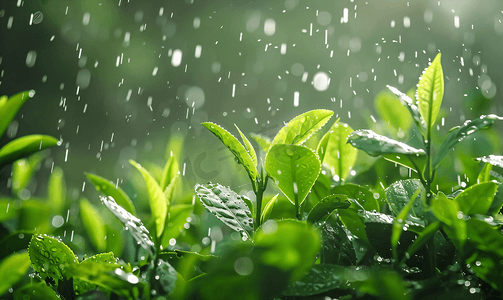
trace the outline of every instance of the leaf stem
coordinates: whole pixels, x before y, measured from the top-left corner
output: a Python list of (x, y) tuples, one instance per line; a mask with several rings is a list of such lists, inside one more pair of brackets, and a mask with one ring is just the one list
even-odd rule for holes
[(300, 222), (301, 218), (300, 209), (299, 205), (298, 194), (296, 193), (294, 193), (295, 207), (297, 221), (298, 219)]

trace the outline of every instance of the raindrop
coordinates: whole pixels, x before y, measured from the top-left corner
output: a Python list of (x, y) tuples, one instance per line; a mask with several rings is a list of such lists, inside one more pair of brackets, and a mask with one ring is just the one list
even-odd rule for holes
[(176, 67), (180, 66), (182, 59), (182, 51), (179, 49), (177, 49), (173, 51), (172, 58), (171, 62), (174, 67)]
[(319, 72), (315, 74), (313, 78), (313, 84), (314, 88), (318, 91), (323, 91), (327, 90), (330, 82), (330, 78), (328, 76), (325, 72)]
[(78, 71), (76, 81), (77, 86), (80, 86), (81, 89), (85, 89), (89, 86), (91, 77), (91, 73), (90, 70), (86, 69), (82, 69)]
[(37, 55), (36, 51), (29, 51), (26, 57), (26, 65), (30, 68), (34, 66), (36, 62)]
[(43, 13), (40, 11), (38, 11), (33, 14), (33, 24), (40, 24), (43, 20)]

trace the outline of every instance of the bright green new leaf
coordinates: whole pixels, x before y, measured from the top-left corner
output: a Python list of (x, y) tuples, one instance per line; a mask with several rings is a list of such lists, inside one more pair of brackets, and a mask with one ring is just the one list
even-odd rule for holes
[(178, 176), (179, 169), (179, 165), (177, 160), (176, 157), (170, 157), (167, 161), (164, 168), (162, 173), (162, 177), (160, 183), (161, 190), (165, 191), (165, 190), (174, 178)]
[[(491, 177), (490, 173), (493, 165), (489, 163), (485, 163), (477, 178), (477, 183), (489, 182)], [(477, 158), (477, 160), (481, 160), (483, 158)], [(502, 166), (503, 164), (503, 159), (502, 161)]]
[(261, 219), (260, 224), (262, 224), (267, 221), (270, 217), (270, 216), (275, 204), (278, 202), (278, 198), (279, 194), (277, 194), (271, 198), (267, 203), (267, 204), (264, 208), (261, 215)]
[(195, 191), (202, 203), (206, 208), (209, 211), (225, 224), (234, 230), (242, 234), (243, 238), (252, 239), (253, 237), (254, 226), (251, 211), (243, 199), (245, 197), (237, 194), (228, 187), (217, 184), (209, 183), (204, 185), (196, 184)]
[(255, 164), (250, 155), (243, 145), (230, 133), (226, 130), (218, 125), (214, 123), (209, 122), (205, 122), (201, 124), (212, 132), (216, 137), (220, 139), (225, 146), (233, 153), (237, 160), (240, 165), (241, 163), (247, 171), (250, 179), (255, 180), (257, 176), (256, 164)]
[(414, 121), (417, 127), (423, 135), (424, 136), (426, 129), (425, 122), (420, 113), (419, 108), (415, 105), (415, 101), (412, 100), (412, 96), (409, 97), (407, 94), (403, 93), (394, 87), (387, 85), (388, 89), (398, 97), (402, 105), (407, 108)]
[(311, 188), (318, 177), (321, 169), (321, 165), (317, 155), (310, 149), (304, 146), (298, 145), (282, 144), (278, 144), (271, 147), (265, 159), (265, 169), (270, 177), (274, 178), (278, 184), (278, 186), (285, 195), (294, 204), (298, 202), (299, 206), (304, 201)]
[(132, 160), (129, 160), (130, 164), (134, 166), (141, 173), (143, 177), (148, 191), (150, 207), (152, 216), (156, 225), (156, 234), (159, 238), (162, 234), (164, 229), (168, 206), (165, 196), (161, 188), (154, 178), (150, 175), (148, 171), (139, 164)]
[(466, 223), (463, 219), (458, 217), (458, 214), (462, 214), (458, 203), (454, 201), (447, 198), (443, 193), (439, 192), (437, 196), (433, 198), (431, 208), (436, 218), (446, 225), (447, 225), (446, 231), (458, 249), (462, 249), (467, 237), (467, 232)]
[(80, 213), (84, 227), (86, 230), (90, 240), (92, 244), (98, 252), (103, 252), (106, 248), (106, 229), (102, 218), (98, 210), (87, 200), (87, 199), (83, 198), (79, 200)]
[(476, 184), (468, 188), (462, 192), (453, 200), (458, 203), (460, 210), (466, 215), (479, 214), (486, 215), (494, 199), (498, 186), (498, 184), (493, 182), (485, 182)]
[(408, 202), (402, 210), (396, 217), (393, 223), (391, 238), (391, 242), (393, 253), (394, 261), (398, 261), (398, 254), (397, 250), (399, 241), (405, 224), (405, 221), (409, 214), (409, 212), (417, 198), (421, 192), (421, 189), (418, 188), (414, 194), (410, 198)]
[(311, 210), (309, 213), (307, 220), (308, 223), (315, 224), (319, 222), (324, 223), (325, 221), (335, 209), (347, 209), (351, 205), (346, 195), (337, 194), (335, 195), (329, 195), (320, 200)]
[(264, 153), (268, 153), (267, 152), (270, 147), (272, 141), (267, 137), (263, 136), (259, 134), (252, 134), (251, 137), (256, 141), (260, 148)]
[(133, 237), (143, 248), (147, 250), (150, 255), (154, 256), (156, 250), (155, 245), (149, 235), (149, 231), (145, 227), (141, 221), (141, 220), (134, 216), (116, 203), (113, 198), (109, 196), (107, 197), (100, 196), (100, 199), (105, 206), (124, 224), (125, 228), (130, 232)]
[(44, 135), (28, 135), (16, 139), (8, 143), (0, 149), (0, 166), (16, 160), (27, 156), (32, 153), (40, 151), (46, 148), (58, 145), (58, 140), (50, 136)]
[(351, 133), (348, 138), (348, 143), (372, 156), (382, 156), (386, 159), (404, 166), (422, 172), (426, 163), (426, 152), (421, 149), (417, 149), (406, 144), (375, 133), (370, 130), (356, 130)]
[(66, 199), (66, 184), (64, 178), (63, 170), (59, 167), (55, 167), (49, 178), (48, 187), (48, 194), (47, 196), (48, 200), (48, 204), (50, 208), (54, 214), (62, 214)]
[(425, 190), (423, 186), (419, 180), (415, 179), (408, 179), (406, 180), (400, 180), (395, 182), (386, 189), (386, 201), (394, 216), (398, 216), (402, 212), (403, 212), (406, 206), (409, 205), (411, 197), (415, 194), (418, 189), (420, 190), (420, 194), (416, 195), (416, 196), (413, 200), (414, 205), (410, 208), (408, 213), (405, 218), (412, 221), (417, 221), (419, 217), (419, 219), (423, 219), (424, 215), (423, 205), (421, 201), (421, 195), (425, 196)]
[(330, 169), (333, 175), (335, 175), (339, 177), (341, 181), (347, 177), (357, 158), (357, 150), (352, 146), (347, 144), (347, 139), (353, 129), (346, 124), (342, 123), (336, 122), (323, 137), (318, 146), (317, 152), (323, 164), (327, 165)]
[(356, 211), (352, 209), (338, 209), (337, 212), (341, 221), (352, 234), (362, 240), (366, 245), (370, 245), (370, 243), (366, 233), (364, 223)]
[(290, 121), (280, 130), (271, 143), (271, 147), (277, 144), (291, 144), (300, 145), (306, 141), (312, 134), (318, 130), (330, 119), (333, 114), (333, 112), (329, 110), (320, 109), (318, 110), (312, 110), (297, 116)]
[(472, 244), (478, 249), (485, 252), (494, 254), (494, 255), (498, 256), (500, 260), (503, 259), (503, 234), (499, 230), (492, 227), (492, 226), (481, 220), (475, 219), (473, 218), (466, 221), (466, 225), (467, 235), (471, 244)]
[(127, 194), (117, 185), (106, 179), (100, 176), (93, 174), (89, 173), (85, 173), (86, 177), (92, 182), (96, 189), (98, 191), (102, 193), (106, 196), (110, 196), (122, 207), (127, 211), (136, 216), (135, 208), (131, 200)]
[(257, 156), (255, 151), (252, 145), (246, 136), (247, 135), (244, 135), (236, 124), (234, 124), (240, 135), (246, 149), (255, 166), (257, 166)]
[(395, 133), (400, 130), (404, 133), (408, 133), (412, 125), (413, 120), (411, 116), (408, 112), (407, 106), (402, 105), (401, 100), (397, 99), (397, 97), (388, 91), (380, 91), (375, 98), (374, 106), (376, 110), (381, 118), (385, 122), (391, 126)]
[(441, 106), (444, 90), (444, 81), (441, 63), (441, 54), (439, 52), (429, 67), (423, 73), (419, 81), (417, 91), (417, 101), (420, 113), (426, 123), (426, 126), (430, 128), (434, 125)]
[(356, 210), (361, 209), (356, 206), (360, 206), (364, 209), (370, 211), (379, 211), (380, 209), (378, 201), (371, 190), (365, 187), (356, 184), (350, 183), (346, 183), (342, 185), (337, 185), (332, 188), (331, 191), (332, 194), (342, 194), (347, 195), (348, 199), (356, 200), (359, 204), (355, 204), (353, 201), (352, 207), (355, 207)]
[[(66, 269), (69, 265), (78, 263), (77, 259), (71, 249), (61, 241), (52, 237), (45, 235), (33, 235), (28, 250), (33, 269), (37, 272), (44, 278), (49, 277), (53, 279), (56, 284), (60, 280), (69, 279), (66, 273)], [(66, 268), (61, 268), (62, 264)]]
[(4, 259), (0, 261), (0, 278), (3, 278), (0, 282), (0, 297), (10, 288), (15, 284), (25, 275), (28, 270), (30, 266), (30, 259), (28, 253), (24, 252), (25, 253), (16, 253), (12, 254)]
[(44, 151), (33, 154), (27, 158), (20, 159), (14, 162), (12, 166), (12, 188), (13, 194), (19, 194), (19, 192), (27, 187), (33, 177), (35, 171), (39, 168), (42, 161), (47, 157), (49, 153), (45, 151)]
[[(494, 124), (495, 120), (503, 120), (503, 118), (492, 114), (490, 115), (483, 115), (476, 119), (466, 121), (463, 126), (453, 128), (449, 132), (447, 136), (442, 143), (439, 148), (434, 158), (433, 163), (433, 169), (436, 169), (440, 164), (443, 158), (453, 149), (455, 145), (463, 140), (468, 136), (474, 133), (479, 130), (487, 128)], [(488, 161), (498, 162), (494, 160), (489, 157)]]
[(12, 121), (19, 110), (26, 101), (31, 98), (35, 95), (35, 90), (30, 90), (32, 91), (27, 91), (19, 93), (7, 99), (8, 98), (4, 96), (0, 98), (0, 138), (6, 130), (9, 125)]

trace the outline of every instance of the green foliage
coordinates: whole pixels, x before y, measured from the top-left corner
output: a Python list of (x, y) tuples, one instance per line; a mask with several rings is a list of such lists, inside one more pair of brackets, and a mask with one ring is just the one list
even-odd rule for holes
[(402, 105), (401, 101), (388, 91), (383, 91), (378, 93), (375, 99), (374, 105), (376, 110), (383, 121), (387, 123), (391, 129), (393, 129), (395, 133), (399, 132), (400, 130), (404, 133), (408, 133), (411, 128), (413, 124), (413, 120), (406, 107), (407, 106)]
[(101, 252), (106, 251), (106, 229), (100, 213), (87, 199), (83, 198), (79, 200), (80, 208), (80, 212), (83, 224), (86, 230), (91, 242), (97, 251)]
[(444, 91), (444, 83), (443, 72), (441, 64), (441, 54), (439, 52), (431, 64), (423, 73), (419, 81), (417, 91), (417, 101), (419, 110), (422, 117), (426, 123), (427, 128), (433, 127), (440, 109)]
[(94, 174), (86, 173), (86, 177), (92, 182), (96, 189), (98, 191), (102, 192), (105, 196), (109, 196), (113, 198), (117, 203), (119, 205), (129, 212), (133, 215), (136, 215), (136, 211), (134, 206), (131, 200), (127, 194), (119, 187), (114, 184), (110, 181), (104, 178)]
[(28, 156), (28, 155), (41, 150), (58, 145), (58, 140), (52, 137), (45, 135), (29, 135), (22, 137), (18, 138), (8, 143), (4, 146), (0, 148), (0, 166), (14, 161), (21, 158)]
[(15, 284), (25, 275), (28, 270), (30, 266), (30, 261), (28, 253), (24, 252), (25, 253), (16, 253), (12, 254), (0, 261), (0, 277), (2, 280), (0, 283), (0, 296), (4, 294), (11, 286)]
[(9, 98), (5, 96), (0, 97), (0, 138), (7, 129), (8, 126), (12, 121), (19, 110), (27, 100), (31, 98), (35, 95), (35, 91), (26, 91), (17, 94)]
[(357, 158), (357, 150), (346, 143), (348, 137), (353, 130), (351, 127), (343, 123), (336, 122), (322, 138), (318, 146), (317, 152), (321, 161), (329, 167), (333, 175), (337, 175), (342, 180), (346, 179)]

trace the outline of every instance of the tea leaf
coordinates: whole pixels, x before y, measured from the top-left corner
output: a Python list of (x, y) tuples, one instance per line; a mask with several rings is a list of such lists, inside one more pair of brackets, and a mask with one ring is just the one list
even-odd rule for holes
[(418, 171), (422, 171), (426, 163), (426, 152), (421, 149), (417, 149), (405, 144), (381, 135), (379, 135), (370, 130), (357, 130), (352, 132), (348, 138), (348, 143), (372, 156), (382, 156), (386, 159)]
[(365, 230), (365, 225), (356, 211), (352, 209), (338, 209), (337, 212), (341, 221), (352, 234), (362, 240), (366, 245), (370, 245), (370, 243)]
[(9, 125), (12, 121), (19, 110), (27, 100), (33, 97), (35, 93), (34, 91), (25, 91), (8, 98), (5, 96), (0, 97), (0, 138), (6, 130)]
[(0, 245), (3, 245), (0, 248), (0, 260), (15, 252), (26, 250), (32, 237), (33, 233), (34, 232), (22, 230), (18, 230), (6, 235), (2, 236), (0, 240)]
[(257, 166), (257, 156), (255, 151), (253, 147), (247, 137), (244, 135), (236, 124), (234, 124), (240, 135), (243, 141), (245, 147), (249, 155), (252, 160), (254, 165)]
[(209, 183), (204, 185), (196, 184), (195, 191), (202, 203), (206, 208), (209, 211), (225, 224), (234, 230), (237, 231), (247, 238), (252, 240), (253, 234), (253, 221), (251, 212), (243, 199), (244, 197), (237, 194), (228, 187), (217, 184)]
[(294, 204), (297, 197), (299, 205), (304, 201), (311, 188), (318, 177), (321, 169), (321, 165), (317, 155), (310, 149), (304, 146), (283, 144), (278, 144), (271, 147), (265, 159), (265, 169), (270, 176), (276, 180), (280, 189), (291, 202)]
[(106, 196), (110, 196), (122, 207), (127, 211), (133, 215), (137, 215), (136, 214), (135, 208), (131, 200), (127, 194), (118, 186), (117, 186), (110, 181), (100, 176), (93, 174), (89, 173), (85, 173), (86, 177), (92, 182), (96, 189), (98, 191), (102, 193)]
[(425, 190), (423, 186), (419, 180), (415, 179), (409, 179), (405, 180), (400, 180), (396, 182), (389, 186), (386, 190), (386, 201), (390, 209), (395, 216), (398, 216), (410, 202), (411, 197), (415, 194), (419, 188), (420, 192), (412, 201), (414, 204), (410, 209), (408, 214), (406, 215), (406, 219), (413, 221), (424, 218), (424, 214), (423, 205), (421, 201), (421, 196), (425, 194)]
[(337, 175), (341, 181), (347, 177), (357, 158), (357, 151), (352, 146), (347, 144), (347, 139), (353, 129), (346, 124), (336, 122), (323, 137), (318, 146), (317, 152), (323, 164), (326, 164), (330, 169), (333, 175)]
[(467, 262), (471, 267), (474, 273), (480, 278), (491, 285), (495, 289), (499, 291), (503, 291), (503, 265), (497, 261), (501, 261), (501, 257), (499, 257), (491, 253), (487, 253), (480, 251), (476, 251), (471, 257), (467, 259)]
[(308, 223), (315, 224), (319, 222), (324, 223), (331, 213), (336, 209), (346, 209), (351, 205), (346, 195), (342, 195), (338, 194), (339, 195), (329, 195), (320, 200), (311, 210), (309, 213), (307, 220)]
[[(346, 183), (346, 184), (335, 186), (331, 189), (331, 194), (342, 194), (346, 195), (350, 199), (357, 200), (358, 204), (366, 210), (371, 211), (380, 211), (378, 200), (374, 197), (374, 193), (369, 189), (365, 187), (350, 183)], [(355, 206), (354, 202), (352, 205)]]
[[(493, 165), (489, 163), (485, 163), (477, 178), (477, 182), (479, 183), (488, 182), (490, 181), (490, 174)], [(483, 158), (478, 158), (476, 159), (480, 161)], [(502, 167), (503, 165), (503, 160), (502, 161)], [(503, 159), (503, 157), (501, 158)]]
[(444, 91), (444, 81), (441, 63), (441, 54), (439, 52), (431, 64), (423, 73), (419, 81), (417, 91), (418, 106), (422, 117), (425, 121), (428, 128), (433, 127), (440, 109)]
[(466, 230), (469, 241), (472, 244), (478, 249), (487, 253), (493, 254), (499, 257), (500, 260), (503, 259), (503, 236), (499, 230), (495, 229), (484, 221), (472, 218), (466, 221)]
[(18, 195), (20, 191), (26, 188), (30, 182), (35, 172), (40, 166), (41, 162), (48, 156), (48, 152), (42, 151), (31, 155), (27, 158), (20, 159), (14, 162), (12, 166), (12, 188), (13, 194)]
[(240, 165), (241, 163), (247, 171), (250, 179), (255, 180), (257, 176), (256, 166), (250, 155), (241, 143), (231, 134), (229, 132), (218, 125), (210, 122), (201, 123), (216, 136), (216, 137), (220, 139), (225, 146), (233, 153), (237, 160)]
[(318, 110), (312, 110), (297, 116), (288, 122), (289, 123), (280, 130), (271, 143), (271, 147), (277, 144), (290, 144), (301, 145), (315, 132), (321, 128), (330, 118), (332, 117), (333, 111), (320, 109)]
[(65, 204), (66, 198), (66, 184), (64, 178), (63, 170), (59, 167), (55, 167), (49, 178), (48, 187), (48, 196), (47, 194), (48, 201), (48, 205), (54, 214), (61, 214), (63, 210)]
[[(381, 91), (375, 98), (374, 105), (376, 110), (381, 118), (385, 122), (391, 126), (395, 133), (401, 130), (405, 133), (408, 133), (412, 125), (412, 118), (408, 112), (407, 105), (408, 102), (397, 98), (397, 97), (388, 91)], [(393, 87), (388, 86), (389, 90), (394, 89)], [(395, 89), (398, 93), (402, 94), (401, 92)], [(400, 99), (401, 95), (400, 96), (395, 93)], [(412, 100), (408, 99), (410, 100), (412, 104)]]
[[(57, 239), (44, 235), (33, 235), (30, 242), (28, 250), (33, 269), (37, 272), (44, 278), (49, 277), (53, 279), (56, 283), (60, 280), (64, 280), (69, 278), (66, 273), (66, 269), (69, 265), (78, 263), (77, 259), (71, 249), (62, 242)], [(62, 269), (61, 266), (65, 266)]]
[[(495, 120), (503, 120), (503, 118), (492, 114), (490, 115), (483, 115), (476, 119), (466, 121), (463, 126), (451, 129), (447, 136), (442, 143), (439, 148), (434, 158), (433, 163), (433, 169), (436, 169), (440, 164), (443, 158), (452, 150), (455, 145), (463, 140), (468, 136), (472, 134), (481, 129), (487, 128), (494, 124)], [(498, 164), (498, 158), (493, 156), (488, 157), (483, 159), (483, 158), (477, 159), (487, 162), (491, 163), (492, 162)]]
[(414, 240), (413, 244), (409, 246), (406, 253), (410, 257), (413, 255), (434, 236), (436, 232), (440, 229), (441, 225), (440, 221), (434, 221), (436, 222), (431, 223), (419, 233), (418, 237)]
[(337, 222), (330, 219), (321, 227), (322, 239), (322, 248), (320, 254), (320, 263), (325, 264), (347, 265), (345, 266), (356, 265), (356, 259), (355, 250), (352, 241), (348, 237), (343, 227)]
[(0, 166), (12, 162), (16, 160), (27, 156), (35, 152), (40, 151), (46, 148), (58, 145), (58, 140), (50, 136), (44, 135), (28, 135), (16, 139), (8, 143), (0, 149)]
[(79, 202), (80, 212), (83, 224), (86, 230), (92, 244), (97, 251), (101, 252), (105, 251), (106, 247), (106, 229), (102, 218), (97, 209), (86, 199), (82, 198)]
[(105, 206), (124, 224), (126, 230), (129, 230), (134, 239), (145, 249), (147, 250), (149, 254), (153, 256), (156, 251), (154, 244), (149, 236), (149, 232), (144, 226), (140, 219), (134, 216), (116, 203), (114, 199), (110, 196), (106, 197), (100, 196), (100, 199)]
[(458, 204), (460, 209), (464, 214), (468, 215), (477, 214), (481, 214), (486, 215), (495, 197), (496, 192), (499, 185), (493, 182), (486, 182), (473, 185), (462, 192), (454, 199)]
[(275, 204), (278, 202), (278, 198), (279, 194), (277, 194), (271, 198), (267, 203), (267, 204), (264, 208), (261, 215), (261, 220), (260, 224), (262, 224), (267, 221), (270, 217), (270, 216)]
[(29, 254), (26, 252), (22, 253), (16, 253), (12, 254), (0, 261), (0, 278), (3, 278), (0, 282), (0, 296), (2, 296), (5, 292), (19, 281), (25, 275), (28, 270), (30, 266), (30, 261)]
[(141, 173), (143, 177), (148, 191), (150, 207), (153, 218), (156, 225), (156, 233), (157, 237), (161, 236), (163, 232), (166, 218), (167, 214), (168, 204), (164, 194), (159, 185), (154, 178), (150, 175), (148, 171), (139, 164), (132, 160), (129, 160), (130, 164), (134, 166)]
[(409, 212), (417, 198), (421, 192), (421, 190), (419, 187), (414, 194), (410, 198), (407, 204), (403, 208), (394, 221), (391, 236), (391, 242), (393, 253), (393, 258), (398, 262), (398, 254), (397, 250), (399, 241), (405, 224), (405, 219), (409, 216)]
[(463, 219), (458, 218), (458, 214), (460, 210), (458, 203), (454, 201), (447, 198), (443, 193), (439, 192), (438, 196), (433, 198), (431, 208), (435, 216), (439, 220), (449, 228), (445, 228), (446, 232), (451, 238), (458, 249), (462, 249), (467, 237), (467, 233), (466, 224)]
[(426, 129), (426, 125), (424, 120), (422, 117), (418, 107), (417, 107), (412, 99), (406, 94), (391, 86), (387, 85), (387, 88), (397, 96), (402, 104), (404, 106), (407, 108), (415, 123), (417, 127), (423, 135), (424, 137), (425, 133)]
[(346, 283), (346, 280), (344, 276), (346, 270), (343, 266), (332, 264), (318, 264), (314, 265), (302, 279), (291, 283), (283, 293), (284, 296), (288, 296), (305, 297), (320, 294), (340, 287)]
[(167, 221), (162, 239), (162, 244), (165, 249), (169, 244), (169, 239), (177, 239), (180, 235), (185, 229), (184, 224), (188, 223), (187, 219), (192, 211), (194, 206), (190, 204), (179, 204), (171, 207)]
[(173, 180), (174, 178), (178, 177), (179, 167), (178, 161), (177, 161), (176, 157), (172, 156), (174, 157), (169, 157), (166, 163), (162, 173), (162, 177), (160, 183), (160, 187), (162, 191), (165, 191), (168, 186)]
[(269, 149), (271, 144), (271, 140), (267, 137), (263, 136), (259, 134), (252, 134), (251, 137), (256, 141), (260, 148), (264, 153), (267, 153), (268, 149)]

